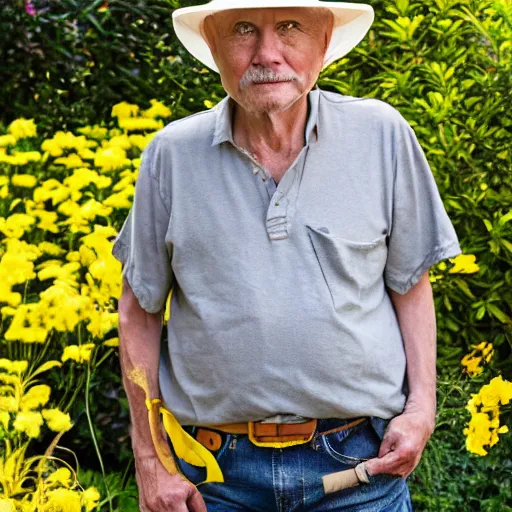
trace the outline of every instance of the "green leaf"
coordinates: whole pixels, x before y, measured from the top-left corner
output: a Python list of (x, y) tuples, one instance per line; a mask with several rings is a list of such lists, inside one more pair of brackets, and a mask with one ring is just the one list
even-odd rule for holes
[(452, 311), (452, 309), (453, 309), (450, 301), (447, 294), (443, 296), (443, 301), (445, 305), (445, 307), (449, 310), (447, 311)]
[(498, 223), (501, 227), (503, 225), (507, 222), (511, 220), (512, 220), (512, 210), (510, 210), (507, 214), (503, 215), (498, 221)]
[(505, 239), (501, 239), (500, 242), (508, 251), (512, 253), (512, 243)]
[(459, 278), (455, 279), (454, 280), (455, 284), (460, 288), (463, 293), (469, 297), (469, 298), (474, 299), (476, 298), (473, 294), (469, 288), (467, 282)]
[(460, 329), (459, 325), (449, 318), (445, 318), (445, 324), (447, 328), (454, 332), (458, 332)]
[(485, 316), (486, 310), (485, 306), (481, 306), (478, 310), (475, 316), (476, 319), (479, 320), (480, 320)]
[(503, 311), (493, 304), (489, 303), (488, 305), (487, 303), (487, 310), (501, 322), (504, 323), (512, 323), (512, 319), (505, 313)]

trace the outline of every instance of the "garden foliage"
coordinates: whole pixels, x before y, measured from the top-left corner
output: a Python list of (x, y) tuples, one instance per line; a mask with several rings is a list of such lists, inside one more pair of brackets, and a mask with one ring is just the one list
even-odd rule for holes
[[(218, 77), (186, 54), (172, 33), (170, 10), (186, 3), (170, 0), (32, 0), (5, 0), (0, 8), (0, 43), (2, 103), (0, 133), (0, 510), (19, 510), (66, 510), (137, 510), (128, 428), (127, 405), (121, 383), (117, 353), (117, 303), (121, 290), (121, 265), (111, 254), (112, 242), (131, 206), (142, 152), (155, 133), (167, 123), (216, 104), (224, 94)], [(360, 46), (322, 72), (318, 86), (347, 95), (378, 98), (396, 107), (414, 128), (432, 169), (464, 253), (430, 269), (437, 314), (439, 395), (437, 428), (410, 483), (416, 511), (512, 511), (512, 445), (510, 401), (512, 397), (512, 239), (512, 2), (508, 0), (433, 0), (429, 2), (375, 0), (375, 23)]]

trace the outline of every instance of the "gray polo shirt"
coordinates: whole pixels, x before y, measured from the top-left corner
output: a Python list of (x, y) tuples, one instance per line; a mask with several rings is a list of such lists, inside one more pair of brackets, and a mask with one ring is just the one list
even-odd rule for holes
[(234, 144), (231, 125), (232, 99), (226, 96), (215, 108), (172, 122), (160, 130), (144, 151), (132, 208), (114, 244), (113, 255), (123, 263), (123, 271), (143, 309), (152, 314), (162, 309), (173, 287), (167, 344), (162, 351), (159, 377), (161, 392), (167, 407), (183, 425), (209, 424), (263, 419), (280, 413), (320, 418), (349, 418), (369, 414), (389, 419), (403, 411), (406, 395), (406, 361), (400, 329), (386, 286), (404, 295), (433, 264), (461, 253), (457, 235), (444, 207), (436, 183), (413, 130), (395, 107), (376, 99), (347, 96), (315, 89), (308, 94), (309, 112), (305, 134), (306, 144), (277, 185), (253, 158)]

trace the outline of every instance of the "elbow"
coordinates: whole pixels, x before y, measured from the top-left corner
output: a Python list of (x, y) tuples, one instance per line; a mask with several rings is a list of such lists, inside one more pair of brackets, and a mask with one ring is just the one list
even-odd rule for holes
[(125, 325), (129, 323), (133, 325), (134, 322), (140, 324), (148, 324), (148, 316), (152, 319), (160, 319), (162, 315), (162, 311), (155, 313), (148, 313), (140, 304), (138, 300), (126, 278), (123, 278), (122, 292), (118, 302), (118, 321), (120, 325)]

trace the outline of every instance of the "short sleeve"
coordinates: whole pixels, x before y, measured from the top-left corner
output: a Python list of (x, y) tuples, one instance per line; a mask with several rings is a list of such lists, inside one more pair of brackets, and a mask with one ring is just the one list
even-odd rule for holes
[(128, 215), (119, 233), (114, 241), (112, 252), (113, 256), (123, 264), (123, 277), (126, 278), (139, 302), (140, 306), (149, 313), (157, 313), (163, 309), (168, 295), (173, 284), (173, 277), (170, 259), (171, 255), (165, 241), (170, 219), (170, 205), (166, 205), (160, 191), (158, 178), (159, 174), (158, 167), (161, 163), (158, 146), (158, 138), (154, 138), (144, 149), (138, 176), (135, 186), (134, 200)]
[(408, 292), (431, 266), (445, 259), (450, 258), (462, 253), (457, 235), (443, 203), (434, 177), (413, 129), (404, 118), (400, 116), (399, 130), (395, 166), (395, 180), (394, 184), (392, 224), (388, 242), (388, 253), (384, 276), (386, 286), (401, 294)]

